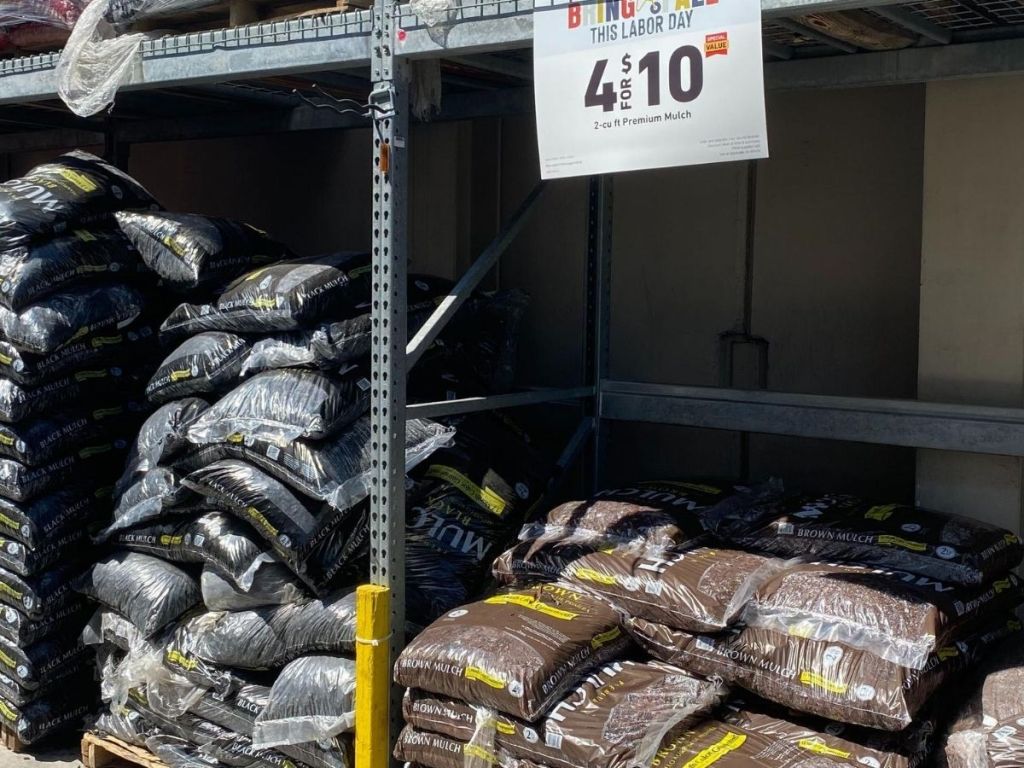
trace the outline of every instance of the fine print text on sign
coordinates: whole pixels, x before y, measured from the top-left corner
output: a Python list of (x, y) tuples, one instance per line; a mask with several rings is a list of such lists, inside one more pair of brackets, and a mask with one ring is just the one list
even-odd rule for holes
[(542, 178), (556, 178), (642, 169), (762, 158), (768, 155), (765, 121), (760, 12), (760, 0), (606, 0), (579, 2), (560, 0), (534, 0), (534, 63), (536, 111)]

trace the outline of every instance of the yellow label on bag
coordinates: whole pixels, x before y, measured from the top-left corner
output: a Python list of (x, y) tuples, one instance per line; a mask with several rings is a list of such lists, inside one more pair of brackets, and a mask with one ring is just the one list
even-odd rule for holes
[(194, 670), (198, 665), (198, 661), (186, 656), (179, 651), (172, 649), (167, 651), (165, 658), (167, 662), (174, 664), (186, 670)]
[(171, 371), (170, 376), (170, 381), (175, 382), (191, 378), (192, 374), (189, 368)]
[(596, 635), (591, 641), (591, 647), (597, 649), (616, 639), (621, 635), (621, 631), (619, 627), (614, 627), (614, 628), (603, 633)]
[(13, 361), (13, 357), (4, 354), (0, 354), (0, 363), (6, 365), (10, 365)]
[(943, 661), (957, 657), (959, 653), (958, 649), (954, 646), (948, 646), (937, 649), (936, 653), (939, 659)]
[(85, 192), (93, 192), (98, 188), (96, 183), (86, 176), (69, 168), (61, 168), (58, 173), (65, 179)]
[(1011, 583), (1009, 579), (1001, 579), (993, 582), (993, 588), (997, 594), (1011, 588)]
[(239, 444), (243, 443), (244, 439), (244, 435), (240, 433), (233, 433), (226, 438), (227, 442), (231, 444)]
[(599, 584), (613, 586), (617, 584), (617, 580), (614, 576), (589, 568), (577, 568), (573, 573), (574, 577), (584, 581), (588, 581)]
[(505, 513), (507, 506), (506, 502), (497, 493), (490, 489), (478, 486), (467, 477), (453, 468), (443, 465), (435, 464), (430, 467), (426, 474), (429, 477), (442, 480), (452, 485), (473, 501), (494, 514), (500, 516)]
[(10, 707), (4, 702), (0, 699), (0, 712), (7, 720), (11, 721), (15, 721), (17, 718), (17, 713)]
[(6, 583), (0, 582), (0, 592), (4, 593), (12, 597), (17, 600), (21, 600), (24, 594), (16, 590), (12, 587)]
[(802, 671), (800, 674), (800, 682), (805, 685), (822, 689), (832, 693), (841, 694), (847, 692), (849, 685), (830, 680), (812, 671)]
[(4, 652), (0, 650), (0, 661), (9, 668), (14, 669), (17, 665), (16, 660)]
[(15, 520), (6, 515), (0, 514), (0, 524), (1, 524), (13, 530), (19, 530), (20, 524)]
[(269, 298), (261, 297), (253, 300), (250, 304), (251, 307), (255, 309), (260, 309), (267, 310), (276, 308), (278, 303), (277, 298)]
[(826, 744), (811, 738), (805, 738), (798, 741), (798, 746), (802, 749), (820, 755), (844, 759), (848, 759), (852, 754), (835, 748), (828, 747)]
[(789, 626), (787, 631), (790, 636), (807, 639), (813, 636), (816, 625), (810, 622), (805, 621)]
[(745, 742), (748, 736), (738, 733), (729, 733), (721, 739), (698, 753), (695, 757), (685, 763), (681, 768), (707, 768), (729, 753), (739, 749)]
[(893, 504), (881, 505), (871, 507), (864, 515), (865, 518), (879, 521), (883, 521), (888, 519), (899, 505)]
[(160, 536), (160, 544), (164, 546), (180, 546), (183, 542), (183, 535), (173, 535), (165, 534)]
[(900, 547), (917, 552), (923, 552), (927, 551), (927, 545), (923, 543), (912, 541), (899, 537), (891, 535), (880, 535), (878, 538), (878, 544), (885, 546), (891, 546)]
[(480, 746), (472, 744), (466, 744), (464, 748), (464, 754), (475, 758), (485, 760), (492, 765), (497, 763), (497, 757)]
[(93, 348), (99, 348), (103, 346), (119, 344), (123, 341), (123, 337), (120, 335), (115, 335), (113, 336), (98, 336), (91, 339), (90, 343)]
[(97, 240), (97, 239), (93, 234), (86, 230), (75, 230), (74, 233), (77, 237), (77, 238), (83, 242), (93, 242)]
[(16, 442), (14, 437), (8, 435), (4, 435), (0, 434), (0, 444), (7, 446), (11, 446)]
[(515, 726), (509, 723), (498, 721), (496, 721), (494, 725), (497, 732), (507, 735), (513, 735), (517, 732)]
[(503, 680), (478, 667), (471, 666), (466, 668), (464, 674), (465, 678), (469, 680), (481, 682), (488, 686), (499, 690), (504, 689), (505, 683)]
[(486, 604), (501, 605), (515, 605), (532, 610), (557, 619), (570, 621), (576, 618), (581, 614), (560, 609), (542, 602), (533, 596), (522, 594), (508, 594), (494, 596), (485, 600)]
[(246, 509), (246, 514), (274, 538), (278, 535), (278, 531), (257, 508), (251, 506)]

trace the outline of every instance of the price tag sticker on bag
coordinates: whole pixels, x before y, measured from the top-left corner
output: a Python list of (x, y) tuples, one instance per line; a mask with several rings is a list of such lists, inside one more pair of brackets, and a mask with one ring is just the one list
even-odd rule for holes
[(537, 129), (542, 179), (656, 168), (755, 159), (768, 157), (759, 0), (607, 0), (567, 3), (563, 0), (534, 0), (534, 64)]

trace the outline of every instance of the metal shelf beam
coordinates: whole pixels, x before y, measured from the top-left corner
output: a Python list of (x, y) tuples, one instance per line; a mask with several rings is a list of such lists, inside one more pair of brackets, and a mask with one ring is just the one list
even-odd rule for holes
[(609, 381), (601, 385), (601, 417), (616, 420), (659, 423), (695, 427), (989, 454), (1024, 456), (1024, 409), (1016, 409), (865, 398), (854, 398)]

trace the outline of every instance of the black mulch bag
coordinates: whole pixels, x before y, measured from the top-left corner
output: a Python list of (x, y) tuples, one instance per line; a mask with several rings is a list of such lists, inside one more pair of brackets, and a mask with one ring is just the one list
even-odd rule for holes
[(458, 422), (454, 445), (437, 452), (413, 473), (415, 485), (409, 496), (406, 525), (406, 579), (410, 597), (407, 602), (410, 620), (425, 625), (474, 596), (483, 585), (492, 560), (517, 535), (525, 516), (546, 487), (548, 468), (511, 423), (500, 417), (483, 413)]
[(252, 743), (260, 748), (325, 741), (354, 728), (355, 662), (351, 659), (337, 656), (311, 655), (296, 659), (283, 668), (271, 688), (268, 704), (256, 719)]
[(84, 477), (94, 477), (99, 483), (104, 478), (112, 478), (123, 463), (129, 440), (125, 437), (112, 437), (103, 442), (81, 446), (71, 453), (38, 467), (29, 467), (12, 459), (0, 458), (0, 496), (19, 502), (28, 502), (62, 485), (74, 482)]
[(23, 708), (35, 701), (50, 697), (61, 688), (75, 686), (94, 687), (96, 683), (96, 670), (88, 653), (83, 657), (77, 654), (65, 662), (53, 668), (47, 675), (47, 683), (30, 690), (22, 687), (17, 680), (0, 671), (0, 700), (19, 708)]
[(148, 361), (157, 350), (157, 334), (153, 327), (143, 322), (137, 322), (124, 329), (103, 331), (73, 340), (51, 353), (43, 355), (22, 351), (9, 342), (0, 340), (0, 376), (26, 387), (33, 388), (80, 370), (95, 369), (109, 362), (131, 360), (138, 364)]
[(10, 180), (0, 185), (0, 247), (8, 247), (28, 240), (63, 233), (74, 223), (89, 223), (105, 217), (117, 210), (156, 207), (155, 200), (139, 183), (123, 172), (92, 154), (81, 151), (73, 151), (59, 157), (55, 161), (36, 166), (24, 177)]
[(118, 483), (118, 492), (122, 493), (146, 473), (168, 463), (191, 446), (187, 439), (187, 431), (209, 404), (198, 398), (183, 398), (166, 404), (156, 409), (143, 423), (129, 451), (125, 471)]
[(43, 619), (67, 604), (76, 597), (71, 588), (71, 581), (81, 570), (79, 563), (62, 563), (48, 571), (26, 578), (0, 568), (0, 602), (16, 609), (29, 619), (38, 620)]
[(138, 254), (128, 241), (119, 232), (102, 230), (89, 231), (82, 229), (52, 240), (18, 246), (0, 253), (0, 305), (16, 312), (40, 300), (45, 296), (99, 278), (117, 277), (127, 279), (140, 272), (142, 265)]
[(53, 635), (23, 649), (5, 639), (0, 638), (0, 670), (15, 680), (20, 687), (26, 690), (34, 690), (54, 680), (62, 668), (71, 665), (77, 668), (93, 655), (91, 651), (79, 642), (80, 627), (69, 632)]
[(134, 552), (120, 552), (106, 558), (75, 579), (73, 585), (75, 590), (127, 617), (146, 638), (151, 637), (200, 603), (201, 597), (198, 581), (180, 568), (154, 557)]
[(97, 686), (92, 685), (59, 686), (49, 694), (22, 707), (0, 700), (0, 722), (24, 744), (33, 744), (61, 733), (80, 730), (88, 714), (95, 709), (99, 699)]
[(144, 408), (141, 402), (125, 400), (118, 398), (99, 406), (65, 411), (11, 424), (0, 423), (0, 455), (30, 466), (39, 466), (57, 457), (68, 453), (85, 444), (110, 435), (113, 430), (124, 431), (126, 422), (131, 423), (132, 431)]
[[(225, 441), (219, 445), (220, 450), (205, 451), (203, 457), (234, 458), (246, 461), (306, 496), (326, 502), (335, 509), (344, 510), (358, 503), (368, 495), (372, 467), (370, 418), (366, 416), (359, 418), (339, 435), (327, 441), (294, 440), (282, 445), (275, 441), (253, 438)], [(430, 420), (417, 419), (406, 422), (406, 471), (410, 471), (437, 450), (450, 442), (454, 434), (453, 430)]]
[(0, 636), (21, 647), (25, 647), (51, 635), (75, 628), (80, 629), (92, 613), (92, 605), (84, 597), (70, 592), (64, 603), (53, 608), (42, 618), (32, 619), (13, 607), (7, 606), (0, 607)]
[(280, 482), (252, 466), (238, 460), (222, 460), (194, 471), (182, 480), (183, 486), (205, 497), (208, 503), (233, 515), (250, 525), (281, 559), (301, 576), (303, 555), (309, 540), (316, 531), (320, 514), (319, 508), (309, 501), (301, 500)]
[(348, 510), (333, 512), (322, 523), (310, 539), (302, 562), (303, 580), (319, 595), (325, 594), (337, 585), (352, 579), (359, 579), (365, 573), (368, 562), (370, 509), (368, 501)]
[(202, 752), (215, 758), (223, 764), (237, 768), (246, 768), (250, 766), (257, 768), (307, 768), (304, 763), (297, 764), (277, 749), (258, 749), (253, 746), (251, 740), (244, 735), (228, 732), (211, 740), (201, 747)]
[(0, 498), (0, 536), (21, 542), (30, 548), (42, 548), (55, 537), (59, 538), (69, 530), (79, 528), (88, 531), (109, 511), (111, 495), (109, 486), (97, 487), (96, 479), (87, 479), (40, 497), (28, 503), (18, 503)]
[(237, 384), (242, 366), (249, 349), (249, 343), (236, 334), (221, 332), (204, 332), (186, 340), (165, 358), (146, 386), (146, 396), (152, 403), (162, 403), (184, 397), (223, 391)]
[(229, 578), (243, 591), (250, 589), (260, 568), (279, 562), (276, 557), (267, 551), (249, 526), (233, 517), (216, 512), (208, 512), (193, 520), (175, 520), (122, 531), (113, 536), (112, 543), (117, 547), (152, 555), (170, 561), (208, 565)]
[(154, 724), (147, 720), (141, 712), (123, 707), (119, 707), (116, 712), (108, 711), (101, 712), (95, 719), (91, 727), (95, 731), (118, 739), (134, 746), (145, 747), (146, 738), (155, 734), (156, 730)]
[[(335, 369), (369, 355), (371, 350), (372, 322), (369, 303), (359, 307), (362, 313), (350, 318), (321, 324), (315, 328), (276, 335), (255, 341), (242, 369), (243, 376), (274, 369), (300, 367)], [(424, 275), (410, 275), (408, 283), (408, 325), (410, 335), (416, 332), (436, 307), (439, 298), (447, 294), (453, 284), (447, 279)]]
[(357, 369), (338, 377), (317, 371), (286, 369), (259, 374), (237, 386), (201, 415), (189, 432), (189, 439), (198, 444), (223, 442), (235, 435), (269, 440), (283, 444), (301, 438), (324, 439), (335, 435), (368, 410), (370, 386), (363, 370)]
[(0, 332), (7, 341), (20, 350), (42, 355), (49, 355), (62, 346), (82, 336), (124, 329), (139, 317), (145, 309), (145, 298), (137, 289), (123, 284), (114, 283), (78, 288), (52, 294), (18, 312), (0, 307)]
[(200, 579), (203, 601), (209, 611), (240, 611), (263, 607), (293, 603), (305, 599), (308, 595), (290, 569), (280, 564), (268, 564), (258, 569), (248, 590), (242, 591), (235, 582), (212, 568), (204, 568)]
[(368, 254), (338, 253), (311, 258), (302, 258), (281, 262), (252, 271), (231, 283), (213, 304), (202, 305), (182, 304), (173, 311), (160, 328), (167, 337), (180, 337), (210, 330), (262, 334), (300, 329), (327, 318), (338, 319), (359, 315), (359, 305), (367, 300), (370, 292)]
[(26, 387), (7, 379), (0, 379), (0, 422), (15, 423), (98, 401), (109, 400), (111, 393), (123, 393), (126, 401), (134, 402), (134, 396), (141, 393), (141, 384), (137, 372), (122, 369), (119, 365), (105, 368), (83, 369), (32, 388)]
[(117, 500), (113, 513), (113, 522), (97, 535), (97, 541), (104, 541), (117, 531), (132, 527), (170, 515), (190, 515), (203, 508), (202, 499), (190, 490), (181, 486), (181, 478), (172, 470), (159, 467), (146, 472), (123, 492)]
[(24, 577), (32, 576), (59, 562), (75, 562), (83, 560), (86, 554), (83, 550), (88, 547), (89, 531), (84, 525), (65, 531), (61, 534), (53, 537), (42, 546), (30, 547), (19, 541), (0, 537), (0, 567)]
[(220, 768), (221, 764), (217, 759), (200, 751), (199, 747), (190, 741), (176, 736), (157, 734), (146, 739), (146, 747), (169, 768)]
[(162, 278), (163, 282), (174, 290), (183, 291), (193, 290), (202, 286), (219, 286), (234, 278), (244, 270), (290, 257), (288, 249), (270, 238), (263, 232), (250, 225), (225, 219), (191, 214), (125, 211), (117, 213), (115, 217), (121, 230), (138, 250), (145, 264)]
[(279, 668), (296, 658), (314, 653), (352, 653), (355, 646), (355, 591), (345, 590), (326, 599), (240, 612), (216, 612), (199, 615), (181, 624), (165, 650), (164, 663), (171, 671), (216, 690), (230, 689), (230, 680), (225, 678), (223, 667), (258, 670)]

